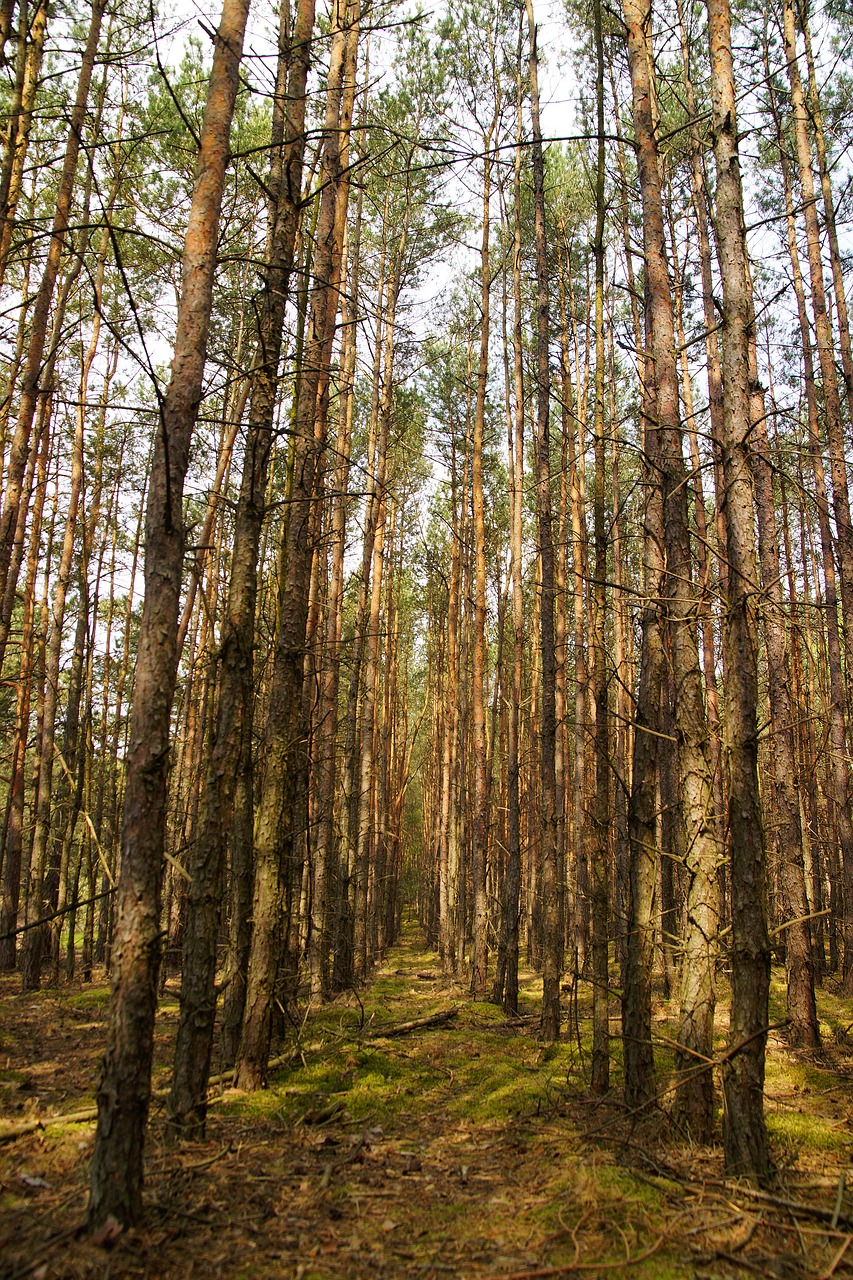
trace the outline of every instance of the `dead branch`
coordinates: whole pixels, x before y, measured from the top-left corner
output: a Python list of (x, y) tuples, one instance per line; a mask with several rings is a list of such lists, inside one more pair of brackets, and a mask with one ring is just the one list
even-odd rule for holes
[(456, 1018), (459, 1012), (459, 1008), (455, 1007), (448, 1010), (426, 1017), (412, 1020), (393, 1025), (387, 1028), (376, 1028), (369, 1033), (369, 1038), (390, 1038), (406, 1034), (415, 1031), (444, 1025)]

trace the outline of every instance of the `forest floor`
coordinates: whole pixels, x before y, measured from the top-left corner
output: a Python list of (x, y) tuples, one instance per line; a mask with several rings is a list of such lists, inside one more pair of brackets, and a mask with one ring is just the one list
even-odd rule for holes
[[(626, 1116), (618, 1091), (618, 1006), (613, 1004), (614, 1090), (597, 1100), (587, 1092), (589, 1010), (581, 997), (571, 1039), (545, 1048), (537, 1039), (536, 982), (528, 972), (522, 994), (525, 1017), (510, 1021), (492, 1004), (472, 1002), (464, 988), (449, 982), (411, 924), (366, 988), (307, 1016), (286, 1047), (289, 1058), (264, 1092), (248, 1095), (223, 1087), (214, 1099), (205, 1141), (175, 1146), (167, 1140), (163, 1096), (178, 1013), (170, 983), (158, 1014), (154, 1102), (146, 1151), (146, 1224), (105, 1246), (88, 1241), (82, 1230), (94, 1123), (51, 1119), (91, 1108), (104, 1041), (106, 987), (60, 988), (22, 996), (11, 976), (0, 984), (0, 1278), (11, 1280), (92, 1277), (233, 1280), (389, 1280), (394, 1277), (526, 1280), (548, 1275), (713, 1280), (750, 1275), (807, 1280), (853, 1277), (853, 1047), (846, 1042), (853, 1005), (824, 990), (819, 997), (827, 1047), (819, 1054), (794, 1053), (777, 1037), (768, 1052), (768, 1120), (779, 1170), (777, 1183), (765, 1194), (723, 1179), (720, 1149), (689, 1146), (670, 1128), (665, 1096), (650, 1115)], [(655, 1018), (663, 1040), (674, 1035), (674, 1006), (660, 1002)], [(443, 1013), (447, 1021), (403, 1031), (400, 1024)], [(658, 1057), (665, 1090), (666, 1047)]]

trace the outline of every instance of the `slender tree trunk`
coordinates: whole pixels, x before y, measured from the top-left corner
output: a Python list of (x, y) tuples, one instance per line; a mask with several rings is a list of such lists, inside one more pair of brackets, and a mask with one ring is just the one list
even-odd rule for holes
[[(31, 432), (39, 400), (50, 309), (54, 294), (62, 254), (66, 244), (80, 148), (91, 82), (107, 0), (93, 0), (86, 45), (83, 51), (80, 72), (65, 151), (46, 262), (33, 307), (29, 347), (23, 374), (23, 383), (17, 422), (11, 445), (5, 484), (4, 502), (0, 519), (0, 599), (6, 598), (25, 471), (30, 449)], [(0, 621), (0, 666), (8, 638), (9, 621), (4, 616)]]
[[(809, 444), (814, 475), (815, 496), (825, 584), (826, 645), (830, 679), (829, 698), (830, 777), (836, 817), (836, 829), (843, 869), (853, 867), (853, 820), (850, 808), (850, 799), (853, 792), (847, 754), (846, 695), (842, 661), (842, 648), (838, 616), (838, 598), (834, 548), (825, 473), (819, 435), (819, 407), (811, 337), (796, 229), (794, 197), (790, 168), (774, 86), (770, 81), (770, 103), (776, 129), (786, 210), (787, 238), (792, 277), (797, 306), (803, 362), (803, 383)], [(798, 769), (794, 776), (809, 776)], [(792, 907), (794, 916), (805, 914)], [(786, 845), (795, 855), (797, 846)]]
[(472, 493), (474, 568), (472, 669), (472, 730), (474, 785), (472, 824), (473, 923), (471, 966), (471, 991), (475, 998), (484, 999), (487, 991), (488, 923), (487, 881), (489, 829), (485, 703), (486, 658), (486, 599), (485, 520), (482, 473), (489, 347), (491, 276), (489, 259), (492, 152), (490, 152), (495, 121), (482, 137), (483, 153), (482, 227), (480, 254), (480, 345), (473, 426), (472, 473)]
[(522, 697), (524, 650), (524, 610), (522, 569), (523, 519), (524, 388), (523, 383), (521, 289), (521, 237), (522, 83), (519, 69), (517, 146), (514, 166), (513, 273), (514, 314), (512, 344), (513, 361), (512, 396), (510, 390), (509, 345), (504, 335), (510, 505), (510, 568), (513, 642), (512, 677), (507, 730), (507, 764), (508, 850), (504, 883), (497, 971), (492, 996), (511, 1015), (518, 1014), (519, 918), (521, 875), (520, 772), (520, 720)]
[(387, 459), (387, 441), (380, 432), (384, 325), (393, 311), (384, 305), (385, 296), (394, 286), (390, 276), (388, 236), (390, 192), (385, 193), (377, 302), (368, 447), (368, 481), (362, 549), (346, 710), (341, 812), (342, 837), (337, 900), (337, 940), (333, 978), (336, 989), (346, 988), (354, 982), (354, 908), (358, 831), (358, 788), (359, 702), (362, 667), (367, 636), (367, 619), (374, 540), (385, 482)]
[[(643, 609), (638, 691), (635, 710), (632, 781), (628, 810), (629, 854), (629, 883), (627, 933), (622, 1008), (625, 1103), (630, 1108), (646, 1105), (656, 1094), (656, 1084), (652, 1038), (652, 983), (654, 964), (655, 889), (657, 870), (658, 793), (657, 786), (661, 701), (666, 682), (663, 605), (665, 564), (662, 491), (659, 473), (654, 460), (659, 457), (658, 424), (654, 392), (654, 366), (649, 339), (642, 363), (641, 410), (643, 414), (643, 465), (644, 487), (643, 530)], [(646, 305), (646, 325), (650, 323), (651, 308)]]
[(540, 640), (542, 671), (542, 693), (540, 735), (541, 818), (540, 825), (543, 914), (543, 991), (541, 1031), (544, 1041), (557, 1041), (560, 1033), (560, 985), (563, 964), (562, 869), (560, 856), (556, 759), (557, 746), (555, 616), (555, 561), (552, 519), (549, 417), (550, 387), (549, 354), (548, 275), (545, 216), (544, 163), (539, 108), (537, 35), (532, 0), (526, 0), (530, 47), (529, 74), (532, 121), (532, 148), (537, 294), (536, 381), (537, 387), (536, 428), (536, 487), (542, 586), (540, 613)]
[(594, 419), (595, 483), (593, 499), (595, 559), (593, 595), (593, 683), (595, 707), (595, 788), (594, 811), (595, 843), (592, 874), (593, 1034), (591, 1085), (594, 1093), (604, 1093), (609, 1087), (609, 987), (608, 906), (610, 787), (609, 710), (606, 646), (607, 572), (607, 540), (605, 524), (605, 442), (604, 435), (605, 339), (604, 330), (605, 212), (604, 57), (601, 0), (594, 0), (594, 29), (597, 69), (597, 153), (595, 187), (596, 221), (593, 248), (595, 263), (595, 372)]
[(753, 501), (749, 463), (750, 403), (748, 339), (752, 313), (748, 279), (732, 55), (731, 24), (728, 0), (707, 0), (711, 57), (712, 123), (717, 176), (716, 222), (723, 296), (722, 367), (724, 398), (723, 471), (728, 563), (727, 604), (723, 634), (726, 665), (726, 712), (730, 808), (729, 829), (732, 899), (732, 994), (727, 1061), (723, 1072), (725, 1157), (727, 1170), (763, 1181), (769, 1176), (771, 1166), (763, 1108), (763, 1094), (769, 993), (770, 951), (765, 910), (765, 846), (757, 767), (757, 623), (755, 597), (757, 578)]
[[(448, 590), (445, 703), (445, 726), (442, 746), (440, 812), (440, 863), (443, 885), (445, 933), (443, 947), (446, 965), (452, 975), (459, 969), (459, 887), (458, 880), (459, 860), (458, 837), (458, 767), (461, 711), (459, 694), (461, 559), (461, 533), (457, 511), (457, 456), (455, 438), (452, 434), (450, 489), (451, 509), (451, 566)], [(462, 487), (464, 492), (468, 486), (465, 480)], [(451, 433), (456, 425), (451, 421)]]
[(20, 660), (15, 717), (15, 733), (11, 766), (11, 776), (4, 834), (3, 895), (0, 918), (0, 970), (12, 972), (16, 965), (16, 929), (20, 896), (24, 825), (27, 748), (29, 738), (32, 685), (35, 656), (35, 596), (46, 487), (50, 435), (47, 416), (33, 460), (35, 474), (26, 486), (32, 508), (30, 542), (24, 591)]
[(165, 840), (166, 790), (170, 719), (175, 684), (178, 608), (185, 540), (182, 506), (190, 444), (200, 402), (209, 328), (219, 219), (249, 0), (225, 0), (215, 46), (190, 217), (186, 235), (172, 374), (163, 402), (150, 479), (145, 540), (145, 593), (139, 637), (130, 744), (127, 758), (117, 926), (107, 1047), (98, 1095), (98, 1125), (92, 1164), (89, 1225), (97, 1231), (111, 1216), (124, 1226), (138, 1221), (142, 1213), (143, 1145), (148, 1110), (159, 948), (161, 875)]
[[(785, 0), (783, 11), (783, 31), (797, 156), (802, 194), (816, 343), (819, 361), (832, 486), (841, 600), (841, 618), (845, 660), (848, 673), (853, 667), (853, 541), (843, 427), (832, 327), (828, 311), (823, 274), (822, 248), (812, 168), (806, 109), (796, 52), (796, 24), (792, 0)], [(844, 935), (843, 978), (848, 995), (853, 989), (853, 864), (843, 855), (842, 862), (844, 885)]]
[[(245, 736), (250, 733), (254, 692), (253, 660), (258, 556), (273, 435), (285, 308), (293, 257), (301, 191), (307, 80), (314, 18), (314, 0), (302, 0), (291, 36), (287, 29), (288, 6), (282, 6), (278, 76), (271, 169), (268, 181), (270, 208), (267, 266), (258, 313), (254, 360), (250, 374), (251, 399), (241, 486), (237, 506), (228, 599), (219, 646), (219, 696), (204, 793), (200, 829), (195, 845), (184, 944), (180, 1018), (169, 1107), (170, 1120), (180, 1130), (193, 1133), (203, 1128), (214, 1031), (216, 950), (226, 854)], [(234, 967), (228, 973), (230, 980), (245, 989), (245, 975)], [(243, 796), (252, 794), (249, 778), (243, 780)]]
[[(362, 691), (359, 753), (357, 838), (354, 883), (354, 977), (362, 981), (368, 972), (370, 921), (370, 885), (376, 869), (371, 854), (375, 849), (376, 827), (373, 793), (375, 753), (374, 748), (380, 661), (380, 616), (384, 567), (388, 497), (384, 493), (380, 499), (379, 516), (374, 534), (371, 575), (371, 589), (362, 670)], [(388, 414), (383, 413), (380, 428), (383, 450), (387, 449)], [(391, 370), (386, 364), (385, 381), (391, 378)]]
[(823, 120), (812, 52), (811, 36), (806, 4), (801, 0), (797, 0), (797, 21), (804, 38), (808, 72), (808, 112), (813, 134), (819, 170), (830, 263), (832, 273), (841, 358), (848, 410), (848, 415), (853, 414), (853, 360), (848, 309), (843, 274), (843, 264), (838, 237), (835, 203), (832, 188), (830, 168), (827, 157)]
[(19, 44), (18, 73), (8, 116), (8, 139), (0, 177), (0, 289), (3, 284), (8, 265), (16, 214), (22, 186), (36, 95), (39, 83), (48, 17), (48, 0), (40, 0), (30, 21), (26, 1), (19, 8)]
[[(589, 643), (585, 605), (589, 575), (588, 537), (586, 519), (585, 454), (583, 427), (586, 416), (586, 391), (581, 387), (579, 408), (570, 403), (566, 421), (572, 554), (572, 624), (574, 655), (574, 715), (575, 723), (572, 792), (572, 809), (574, 818), (575, 872), (573, 879), (575, 890), (575, 916), (572, 936), (574, 969), (584, 971), (589, 930), (589, 868), (594, 839), (588, 788), (586, 784), (591, 736), (590, 689), (587, 649)], [(566, 278), (571, 288), (571, 246), (564, 233), (565, 254), (560, 267), (561, 322), (563, 330), (563, 364), (569, 370), (569, 323), (574, 318), (566, 313)]]
[[(96, 317), (89, 349), (84, 361), (71, 455), (71, 471), (69, 479), (69, 497), (59, 564), (57, 570), (46, 651), (45, 688), (33, 846), (31, 863), (37, 914), (43, 917), (53, 904), (44, 896), (50, 844), (56, 733), (60, 679), (59, 681), (66, 597), (71, 578), (83, 481), (84, 418), (89, 372), (96, 353), (100, 326)], [(40, 987), (43, 951), (49, 935), (43, 929), (32, 929), (26, 936), (23, 948), (22, 977), (23, 991), (36, 990)]]
[(713, 1073), (695, 1071), (697, 1056), (712, 1057), (715, 1001), (715, 946), (718, 910), (716, 877), (718, 854), (713, 816), (713, 784), (698, 646), (698, 607), (693, 579), (688, 516), (688, 494), (681, 428), (671, 282), (667, 259), (659, 158), (654, 126), (650, 0), (625, 0), (624, 7), (633, 91), (635, 132), (643, 210), (643, 232), (649, 299), (659, 453), (656, 461), (661, 474), (666, 562), (666, 614), (675, 689), (674, 711), (680, 784), (678, 820), (683, 824), (688, 879), (677, 1068), (681, 1078), (676, 1095), (677, 1112), (697, 1141), (709, 1142), (714, 1127)]
[(750, 336), (750, 375), (753, 403), (752, 447), (750, 451), (757, 517), (759, 560), (764, 600), (761, 615), (767, 659), (769, 712), (774, 731), (771, 743), (772, 787), (785, 921), (785, 958), (787, 981), (787, 1009), (790, 1022), (789, 1038), (792, 1044), (806, 1048), (819, 1048), (820, 1040), (815, 999), (809, 904), (805, 879), (801, 814), (794, 730), (795, 712), (792, 697), (790, 658), (786, 628), (775, 503), (764, 397), (759, 387), (754, 328)]
[(255, 867), (254, 920), (243, 1027), (237, 1061), (237, 1082), (240, 1088), (258, 1088), (264, 1081), (269, 1057), (274, 995), (282, 946), (280, 934), (282, 891), (286, 902), (297, 892), (297, 847), (304, 836), (307, 810), (306, 719), (302, 697), (310, 580), (314, 548), (314, 515), (325, 424), (321, 408), (325, 399), (338, 306), (346, 198), (341, 191), (340, 139), (342, 92), (349, 73), (348, 60), (354, 51), (347, 33), (353, 19), (347, 5), (339, 0), (335, 12), (328, 79), (322, 168), (324, 183), (319, 209), (312, 272), (316, 284), (311, 303), (294, 422), (294, 448), (290, 514), (286, 525), (279, 619), (264, 740), (265, 774), (255, 824)]

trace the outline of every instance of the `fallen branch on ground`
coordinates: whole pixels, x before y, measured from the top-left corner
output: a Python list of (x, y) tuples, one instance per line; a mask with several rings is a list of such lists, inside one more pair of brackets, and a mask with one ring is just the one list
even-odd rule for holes
[(734, 1185), (730, 1182), (715, 1183), (725, 1187), (733, 1197), (743, 1196), (810, 1218), (829, 1223), (834, 1231), (840, 1224), (849, 1230), (853, 1227), (853, 1219), (838, 1212), (838, 1206), (830, 1209), (780, 1196), (745, 1185)]
[(373, 1029), (369, 1034), (369, 1038), (389, 1038), (407, 1034), (414, 1031), (444, 1025), (457, 1017), (460, 1009), (455, 1007), (448, 1010), (427, 1017), (416, 1019), (393, 1025), (386, 1028), (382, 1027)]
[[(90, 1122), (97, 1119), (97, 1107), (93, 1106), (76, 1112), (51, 1114), (5, 1125), (0, 1125), (0, 1145), (15, 1141), (19, 1138), (54, 1125)], [(290, 1064), (298, 1057), (298, 1053), (293, 1051), (271, 1060), (268, 1065), (268, 1072)], [(233, 1081), (235, 1073), (233, 1068), (209, 1078), (209, 1087), (214, 1088)], [(169, 1086), (150, 1091), (152, 1100), (166, 1098), (170, 1091)]]
[(92, 1107), (72, 1113), (45, 1116), (0, 1127), (0, 1144), (4, 1144), (53, 1124), (86, 1122), (97, 1118), (97, 1107)]

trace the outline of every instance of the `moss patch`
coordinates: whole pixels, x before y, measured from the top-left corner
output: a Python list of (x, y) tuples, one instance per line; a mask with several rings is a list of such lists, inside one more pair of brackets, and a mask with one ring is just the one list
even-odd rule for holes
[[(109, 1257), (72, 1235), (85, 1203), (93, 1125), (54, 1125), (0, 1151), (0, 1246), (18, 1265), (46, 1265), (45, 1277), (135, 1274), (148, 1278), (242, 1276), (249, 1280), (390, 1280), (402, 1278), (485, 1280), (556, 1266), (602, 1277), (619, 1273), (651, 1280), (686, 1280), (698, 1272), (715, 1280), (731, 1280), (737, 1270), (708, 1259), (745, 1258), (754, 1271), (791, 1244), (779, 1223), (753, 1228), (754, 1206), (721, 1183), (721, 1151), (680, 1146), (661, 1113), (626, 1118), (619, 1098), (621, 1060), (616, 997), (611, 1000), (612, 1093), (596, 1100), (587, 1092), (592, 1008), (590, 985), (580, 981), (564, 1003), (571, 1013), (563, 1042), (545, 1046), (538, 1039), (539, 980), (528, 970), (521, 972), (522, 1020), (509, 1020), (491, 1003), (471, 1001), (466, 988), (443, 977), (438, 962), (410, 928), (365, 989), (311, 1012), (284, 1047), (290, 1064), (274, 1072), (268, 1089), (248, 1095), (224, 1088), (212, 1102), (205, 1141), (176, 1146), (167, 1140), (162, 1099), (155, 1100), (146, 1152), (149, 1207), (145, 1231), (123, 1237)], [(41, 1112), (77, 1109), (92, 1099), (103, 1041), (107, 988), (24, 998), (0, 984), (6, 1062), (0, 1060), (0, 1110), (6, 1120), (20, 1118), (27, 1088)], [(776, 1034), (768, 1052), (768, 1123), (775, 1150), (791, 1195), (833, 1200), (839, 1172), (849, 1164), (853, 1139), (852, 1050), (839, 1035), (818, 1055), (792, 1052)], [(167, 1084), (177, 1006), (171, 986), (156, 1023), (155, 1084)], [(655, 1007), (659, 1080), (666, 1086), (678, 1024), (677, 1000)], [(837, 993), (820, 993), (823, 1022), (845, 1028), (853, 1012)], [(828, 1270), (834, 1255), (814, 1234), (805, 1236), (810, 1274)], [(443, 1025), (389, 1036), (399, 1024), (453, 1008), (457, 1015)], [(727, 985), (721, 981), (718, 1045), (725, 1041)], [(54, 1252), (38, 1243), (60, 1228), (70, 1233)], [(774, 1002), (785, 999), (775, 973)]]

